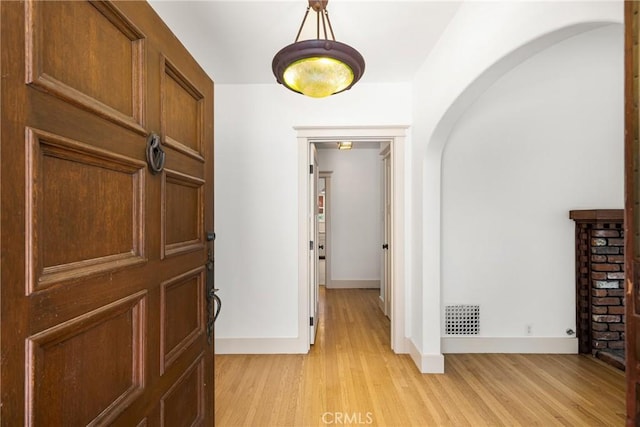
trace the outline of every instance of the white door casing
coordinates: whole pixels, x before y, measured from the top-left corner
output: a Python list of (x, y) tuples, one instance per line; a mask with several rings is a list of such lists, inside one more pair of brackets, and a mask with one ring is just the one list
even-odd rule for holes
[(391, 348), (397, 353), (407, 353), (408, 345), (405, 316), (405, 309), (408, 305), (405, 300), (405, 274), (408, 270), (405, 260), (405, 208), (404, 204), (405, 184), (405, 142), (408, 126), (354, 126), (332, 127), (293, 127), (297, 131), (298, 151), (299, 189), (298, 229), (299, 233), (299, 247), (298, 251), (299, 263), (298, 273), (299, 281), (299, 293), (298, 297), (300, 342), (308, 351), (311, 342), (309, 325), (310, 309), (310, 296), (309, 275), (310, 265), (308, 232), (309, 228), (309, 159), (312, 142), (331, 142), (339, 140), (389, 142), (391, 147), (393, 190), (392, 211), (394, 212), (391, 231), (393, 248), (392, 265), (392, 273), (393, 290), (391, 314)]

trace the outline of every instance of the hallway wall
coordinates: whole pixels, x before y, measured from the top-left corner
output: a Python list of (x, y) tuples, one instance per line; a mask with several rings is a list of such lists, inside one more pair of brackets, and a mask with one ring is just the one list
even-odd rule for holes
[(331, 182), (331, 250), (331, 278), (333, 283), (329, 287), (365, 286), (372, 287), (380, 285), (380, 260), (382, 219), (380, 209), (380, 181), (380, 167), (379, 144), (370, 142), (368, 147), (349, 150), (325, 149), (318, 150), (320, 171), (332, 171)]
[(295, 126), (385, 125), (411, 123), (411, 84), (361, 84), (335, 98), (311, 99), (291, 92), (276, 84), (256, 85), (217, 85), (215, 103), (216, 180), (215, 227), (217, 232), (216, 249), (216, 284), (223, 302), (223, 310), (216, 324), (216, 351), (221, 353), (288, 352), (305, 352), (308, 343), (299, 343), (298, 290), (298, 151)]

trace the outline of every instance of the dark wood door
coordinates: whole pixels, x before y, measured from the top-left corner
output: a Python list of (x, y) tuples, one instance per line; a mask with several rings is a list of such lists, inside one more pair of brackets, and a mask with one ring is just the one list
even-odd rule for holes
[(639, 116), (638, 103), (640, 99), (640, 88), (638, 84), (640, 58), (638, 50), (639, 26), (638, 18), (639, 4), (635, 2), (625, 2), (625, 220), (625, 254), (626, 294), (625, 298), (626, 312), (625, 320), (627, 399), (627, 426), (640, 425), (640, 288), (640, 210), (640, 174), (638, 168), (640, 161)]
[[(178, 426), (213, 424), (213, 349), (208, 340), (207, 259), (214, 247), (204, 237), (213, 225), (213, 83), (145, 2), (24, 2), (0, 2), (1, 30), (0, 235), (1, 243), (1, 425), (155, 425)], [(147, 141), (154, 132), (162, 142), (166, 158), (163, 170), (154, 174), (147, 165)]]

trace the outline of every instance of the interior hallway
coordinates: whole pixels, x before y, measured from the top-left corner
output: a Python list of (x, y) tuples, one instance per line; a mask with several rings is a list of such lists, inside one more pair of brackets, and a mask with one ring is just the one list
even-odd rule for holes
[(308, 355), (216, 355), (215, 377), (216, 426), (289, 426), (358, 425), (397, 426), (512, 426), (523, 425), (619, 426), (625, 423), (625, 394), (624, 373), (589, 356), (569, 355), (464, 354), (446, 356), (446, 375), (421, 375), (408, 355), (396, 355), (390, 349), (389, 321), (377, 307), (378, 290), (352, 289), (325, 289), (321, 287), (320, 321), (317, 340)]

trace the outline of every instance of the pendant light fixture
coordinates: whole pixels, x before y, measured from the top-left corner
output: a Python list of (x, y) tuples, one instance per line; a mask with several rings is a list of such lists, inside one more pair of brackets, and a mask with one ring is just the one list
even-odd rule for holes
[[(351, 88), (361, 77), (365, 68), (365, 63), (361, 54), (349, 45), (336, 41), (326, 7), (329, 0), (308, 0), (308, 6), (294, 43), (283, 48), (273, 58), (272, 69), (277, 81), (291, 90), (311, 97), (320, 98), (335, 94)], [(316, 12), (316, 39), (299, 41), (300, 35), (311, 8)], [(331, 38), (328, 37), (327, 26), (328, 26)], [(321, 38), (321, 23), (323, 37)]]

